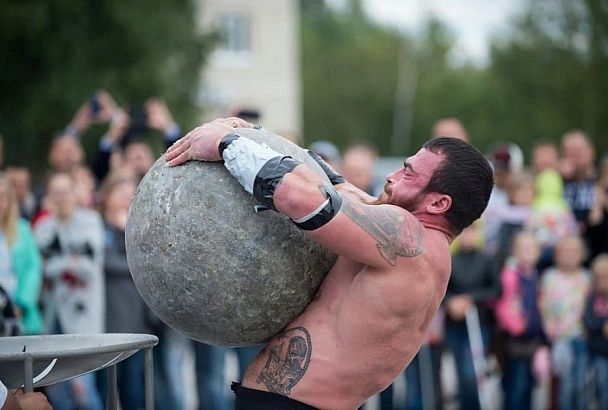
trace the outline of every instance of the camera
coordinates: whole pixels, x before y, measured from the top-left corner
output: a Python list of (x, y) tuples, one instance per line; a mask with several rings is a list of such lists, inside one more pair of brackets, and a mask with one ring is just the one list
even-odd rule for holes
[(91, 97), (89, 102), (90, 106), (90, 109), (93, 117), (97, 117), (100, 112), (102, 108), (100, 103), (97, 97), (97, 93), (93, 93)]
[(133, 107), (129, 109), (129, 115), (130, 119), (129, 123), (129, 127), (125, 135), (124, 142), (126, 144), (132, 140), (148, 132), (149, 131), (148, 122), (148, 115), (143, 107)]

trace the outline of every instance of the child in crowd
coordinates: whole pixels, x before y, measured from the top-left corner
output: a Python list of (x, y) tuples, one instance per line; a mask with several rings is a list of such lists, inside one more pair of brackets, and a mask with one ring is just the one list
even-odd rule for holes
[(584, 322), (587, 333), (591, 367), (593, 370), (595, 378), (595, 396), (598, 409), (608, 409), (608, 254), (600, 254), (593, 261), (591, 267), (593, 275), (593, 288), (587, 301), (584, 317)]
[(454, 356), (458, 378), (459, 398), (460, 408), (471, 410), (477, 409), (481, 407), (477, 385), (477, 377), (474, 366), (472, 350), (466, 320), (467, 313), (472, 307), (476, 307), (479, 315), (480, 330), (485, 353), (491, 344), (491, 334), (494, 323), (493, 312), (489, 309), (490, 303), (497, 300), (501, 292), (499, 270), (494, 258), (487, 255), (480, 249), (480, 237), (482, 233), (479, 224), (476, 223), (464, 229), (457, 239), (458, 249), (452, 257), (452, 273), (449, 281), (444, 303), (447, 313), (445, 322), (446, 342)]
[(502, 221), (498, 233), (497, 263), (502, 266), (509, 255), (514, 234), (521, 230), (531, 217), (532, 211), (532, 205), (535, 195), (534, 176), (527, 172), (519, 172), (511, 174), (507, 188), (509, 204), (502, 209), (501, 216)]
[(608, 154), (603, 160), (600, 167), (599, 175), (594, 192), (594, 200), (593, 205), (587, 217), (587, 229), (584, 234), (590, 251), (590, 259), (602, 253), (608, 253), (608, 241), (605, 239), (608, 238)]
[(505, 334), (504, 340), (506, 361), (503, 373), (504, 403), (504, 410), (530, 410), (532, 405), (532, 391), (534, 383), (533, 370), (533, 359), (538, 352), (542, 352), (545, 341), (538, 304), (538, 273), (536, 267), (540, 253), (540, 245), (534, 234), (526, 231), (521, 231), (514, 235), (512, 251), (501, 273), (501, 281), (503, 293), (496, 306), (496, 316), (499, 327)]
[(585, 255), (583, 240), (577, 236), (566, 236), (558, 241), (555, 248), (555, 265), (546, 271), (541, 280), (540, 306), (545, 332), (552, 343), (552, 354), (553, 372), (559, 378), (558, 393), (559, 408), (562, 410), (586, 408), (585, 398), (586, 346), (583, 336), (583, 313), (590, 286), (590, 275), (588, 270), (582, 266)]
[(564, 197), (564, 184), (561, 175), (554, 169), (547, 169), (537, 174), (535, 181), (535, 189), (536, 193), (533, 200), (531, 217), (527, 222), (527, 228), (534, 231), (541, 244), (541, 255), (538, 265), (539, 273), (553, 265), (554, 249), (557, 242), (565, 236), (578, 234), (578, 224)]

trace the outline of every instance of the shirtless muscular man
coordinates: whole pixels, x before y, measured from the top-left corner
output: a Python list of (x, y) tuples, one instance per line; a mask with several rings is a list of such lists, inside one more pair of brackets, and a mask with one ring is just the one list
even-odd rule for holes
[(378, 198), (373, 198), (349, 184), (329, 167), (325, 168), (334, 188), (324, 187), (320, 176), (302, 163), (239, 135), (236, 128), (253, 126), (237, 118), (226, 118), (207, 123), (193, 130), (167, 150), (165, 159), (170, 167), (189, 160), (224, 161), (225, 166), (244, 188), (266, 206), (287, 216), (313, 239), (339, 256), (312, 303), (282, 333), (273, 337), (248, 368), (241, 385), (233, 384), (237, 409), (354, 409), (385, 388), (403, 371), (421, 346), (426, 331), (445, 293), (451, 267), (449, 249), (450, 242), (466, 227), (479, 217), (486, 207), (493, 185), (493, 172), (488, 162), (480, 152), (465, 142), (451, 138), (431, 139), (414, 155), (405, 160), (403, 167), (387, 176), (384, 190)]

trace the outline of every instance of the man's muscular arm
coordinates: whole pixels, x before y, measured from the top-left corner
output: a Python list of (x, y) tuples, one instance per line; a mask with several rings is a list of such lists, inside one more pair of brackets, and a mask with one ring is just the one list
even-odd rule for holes
[[(312, 239), (339, 255), (381, 269), (398, 265), (398, 256), (411, 257), (421, 254), (423, 247), (424, 230), (421, 224), (413, 215), (401, 208), (390, 205), (367, 205), (345, 194), (342, 199), (342, 209), (336, 213), (332, 212), (329, 220), (325, 220), (317, 229), (305, 231)], [(248, 191), (294, 221), (300, 221), (314, 214), (332, 199), (318, 174), (303, 164), (288, 158), (286, 167), (282, 168), (281, 154), (255, 144), (250, 140), (244, 139), (229, 149), (224, 146), (226, 167)], [(191, 159), (214, 161), (222, 159), (219, 147), (221, 143), (230, 146), (224, 137), (232, 131), (230, 120), (217, 120), (194, 130), (167, 151), (166, 158), (168, 164), (174, 166)], [(268, 164), (272, 164), (272, 179), (260, 175)]]
[[(330, 221), (319, 229), (307, 232), (310, 237), (337, 254), (362, 263), (380, 268), (397, 265), (397, 256), (412, 257), (419, 255), (423, 250), (424, 229), (419, 221), (406, 210), (390, 205), (368, 205), (343, 194), (341, 211)], [(324, 198), (320, 189), (321, 180), (310, 168), (300, 165), (285, 176), (275, 192), (274, 201), (277, 210), (293, 219), (306, 215), (317, 207)]]
[(364, 191), (356, 187), (352, 184), (346, 181), (346, 182), (335, 186), (336, 190), (343, 195), (347, 195), (352, 199), (365, 204), (372, 204), (376, 202), (377, 198), (372, 196), (368, 194)]

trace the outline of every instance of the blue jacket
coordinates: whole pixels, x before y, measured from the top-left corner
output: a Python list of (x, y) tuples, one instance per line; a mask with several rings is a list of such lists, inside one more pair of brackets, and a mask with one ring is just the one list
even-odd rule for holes
[(23, 334), (39, 334), (42, 330), (42, 319), (38, 304), (42, 279), (42, 269), (39, 251), (28, 222), (20, 218), (17, 225), (17, 235), (16, 240), (11, 249), (12, 266), (17, 277), (17, 287), (15, 297), (15, 303), (21, 308), (23, 316), (22, 318)]

